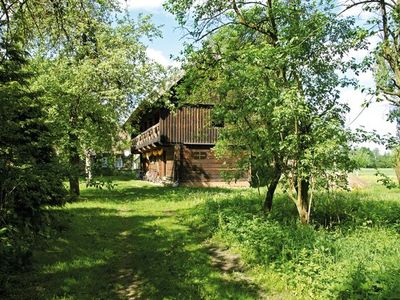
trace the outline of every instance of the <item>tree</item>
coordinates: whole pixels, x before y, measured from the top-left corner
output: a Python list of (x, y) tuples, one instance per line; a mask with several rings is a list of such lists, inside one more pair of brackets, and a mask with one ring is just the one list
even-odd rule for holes
[(376, 155), (373, 151), (368, 148), (364, 147), (362, 147), (354, 150), (353, 150), (352, 154), (352, 158), (355, 162), (358, 168), (374, 168), (375, 166), (375, 159), (376, 161), (375, 155)]
[(63, 183), (63, 176), (53, 146), (55, 138), (46, 120), (47, 116), (43, 104), (38, 100), (39, 94), (28, 85), (32, 74), (28, 72), (26, 55), (17, 36), (3, 36), (0, 45), (0, 117), (1, 121), (0, 134), (0, 272), (0, 294), (7, 278), (8, 271), (24, 266), (29, 261), (34, 238), (37, 233), (43, 230), (49, 221), (45, 211), (48, 206), (62, 205), (65, 201), (66, 192)]
[(8, 1), (1, 6), (2, 18), (8, 29), (20, 32), (25, 38), (25, 46), (35, 57), (32, 72), (36, 73), (31, 83), (44, 94), (41, 98), (48, 106), (53, 130), (59, 134), (58, 153), (64, 157), (69, 170), (70, 191), (72, 195), (79, 195), (79, 168), (82, 155), (94, 151), (110, 151), (112, 143), (117, 137), (119, 123), (136, 102), (140, 100), (161, 78), (162, 67), (147, 60), (143, 38), (152, 38), (159, 35), (159, 31), (149, 23), (149, 17), (144, 17), (135, 22), (126, 14), (122, 14), (116, 2), (111, 0), (102, 1), (80, 0), (54, 1), (43, 1), (29, 0), (21, 3), (17, 1)]
[(346, 10), (350, 10), (356, 6), (361, 6), (366, 12), (372, 12), (372, 17), (369, 21), (370, 35), (375, 35), (380, 33), (381, 41), (377, 46), (375, 50), (376, 68), (375, 76), (377, 85), (376, 94), (378, 99), (384, 99), (391, 103), (394, 107), (400, 107), (400, 80), (399, 43), (400, 33), (399, 29), (400, 23), (400, 4), (391, 0), (372, 0), (362, 1), (352, 0), (345, 3)]
[(379, 168), (392, 168), (394, 164), (394, 160), (395, 158), (394, 153), (390, 152), (385, 152), (387, 153), (377, 155), (376, 158), (376, 167)]
[(92, 26), (92, 41), (85, 44), (75, 46), (72, 54), (69, 50), (53, 59), (49, 59), (45, 56), (37, 57), (34, 65), (38, 75), (35, 85), (43, 90), (44, 100), (50, 107), (52, 120), (60, 137), (58, 148), (60, 154), (67, 158), (70, 169), (70, 189), (73, 194), (79, 195), (79, 183), (78, 178), (81, 159), (86, 151), (105, 152), (110, 152), (118, 134), (119, 124), (136, 103), (159, 79), (161, 69), (158, 65), (148, 62), (145, 52), (145, 48), (139, 40), (145, 30), (142, 26), (149, 26), (145, 22), (137, 25), (128, 22), (113, 26), (101, 23)]
[(393, 108), (389, 114), (388, 119), (397, 124), (397, 135), (393, 137), (392, 141), (388, 146), (396, 151), (395, 169), (398, 181), (400, 185), (400, 154), (400, 130), (400, 50), (400, 3), (393, 0), (367, 0), (365, 1), (353, 0), (345, 2), (346, 10), (350, 10), (358, 6), (364, 10), (371, 13), (371, 18), (368, 22), (369, 34), (372, 36), (378, 36), (380, 40), (375, 49), (373, 54), (374, 77), (375, 75), (376, 89), (371, 93), (375, 94), (377, 101), (387, 101)]
[[(239, 166), (261, 166), (269, 176), (268, 189), (263, 210), (270, 210), (275, 189), (282, 176), (289, 196), (295, 203), (302, 223), (309, 223), (312, 190), (318, 185), (326, 185), (327, 181), (334, 179), (339, 172), (351, 169), (348, 142), (350, 134), (344, 127), (344, 115), (348, 109), (346, 105), (340, 103), (338, 87), (353, 83), (344, 77), (340, 77), (336, 72), (355, 67), (354, 62), (343, 62), (343, 57), (351, 48), (362, 46), (360, 32), (353, 27), (354, 21), (349, 19), (338, 19), (332, 11), (333, 7), (330, 1), (318, 4), (295, 1), (207, 1), (195, 4), (190, 1), (169, 1), (168, 7), (182, 24), (186, 24), (185, 13), (189, 11), (194, 12), (194, 25), (192, 33), (196, 39), (212, 36), (202, 44), (203, 48), (188, 59), (188, 75), (189, 85), (194, 92), (201, 91), (195, 97), (206, 97), (212, 90), (216, 95), (217, 109), (226, 122), (217, 147), (222, 153), (228, 150), (235, 155), (240, 155)], [(204, 77), (203, 82), (195, 77)]]
[(0, 117), (1, 123), (0, 131), (0, 294), (10, 270), (28, 264), (36, 234), (47, 229), (50, 219), (45, 209), (51, 205), (62, 205), (66, 199), (66, 191), (63, 184), (65, 176), (59, 162), (60, 156), (69, 158), (72, 166), (69, 173), (73, 195), (79, 193), (77, 166), (82, 148), (104, 149), (106, 144), (109, 148), (119, 120), (134, 101), (139, 101), (147, 86), (151, 89), (148, 79), (158, 67), (148, 62), (144, 54), (145, 49), (141, 40), (144, 36), (151, 37), (159, 34), (146, 18), (136, 23), (121, 15), (115, 1), (69, 0), (64, 1), (30, 0), (23, 1), (1, 0), (0, 5)]

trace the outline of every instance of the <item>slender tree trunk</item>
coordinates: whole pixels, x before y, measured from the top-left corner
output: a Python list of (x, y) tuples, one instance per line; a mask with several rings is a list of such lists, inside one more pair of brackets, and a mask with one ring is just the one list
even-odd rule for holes
[(86, 185), (87, 185), (91, 182), (92, 178), (92, 164), (91, 157), (90, 153), (92, 153), (88, 150), (86, 150), (85, 153), (85, 169), (86, 181)]
[(309, 180), (307, 179), (300, 179), (300, 177), (297, 181), (298, 186), (297, 187), (297, 201), (296, 206), (299, 214), (300, 220), (302, 224), (308, 224), (310, 220), (309, 219), (308, 208), (309, 210)]
[[(394, 158), (394, 166), (395, 172), (399, 186), (400, 184), (400, 145), (396, 145), (398, 146), (393, 150)], [(397, 137), (399, 141), (400, 139), (400, 103), (399, 101), (399, 106), (396, 108), (398, 115), (396, 119), (396, 125)], [(400, 74), (400, 69), (398, 73)], [(400, 80), (400, 75), (398, 77)]]
[[(396, 149), (395, 151), (394, 149), (395, 159), (395, 164), (394, 166), (395, 172), (397, 179), (397, 180), (400, 185), (400, 149)], [(400, 132), (398, 132), (398, 136), (400, 136)]]
[(70, 195), (75, 198), (80, 195), (79, 180), (79, 175), (80, 161), (79, 150), (78, 146), (79, 140), (78, 136), (75, 131), (78, 127), (78, 108), (81, 99), (77, 98), (75, 103), (70, 107), (69, 116), (70, 116), (69, 121), (70, 130), (68, 134), (69, 141), (69, 148), (68, 150), (70, 169), (69, 179)]
[(281, 175), (281, 171), (279, 170), (275, 170), (273, 177), (269, 185), (268, 184), (268, 189), (266, 195), (265, 201), (264, 202), (263, 209), (264, 213), (267, 213), (271, 211), (272, 209), (273, 199), (275, 191), (280, 179)]
[(77, 144), (78, 142), (78, 138), (76, 134), (70, 132), (69, 135), (69, 163), (70, 167), (69, 178), (69, 182), (70, 192), (71, 196), (76, 197), (80, 195), (79, 180), (79, 176), (80, 158)]
[(69, 185), (70, 189), (70, 194), (74, 196), (79, 196), (80, 194), (79, 181), (79, 173), (80, 159), (79, 154), (76, 148), (72, 151), (70, 149), (70, 156), (69, 160), (70, 166)]

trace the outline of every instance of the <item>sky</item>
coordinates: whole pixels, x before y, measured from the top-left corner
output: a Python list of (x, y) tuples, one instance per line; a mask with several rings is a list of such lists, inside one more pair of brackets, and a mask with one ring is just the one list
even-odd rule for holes
[[(162, 6), (163, 0), (120, 0), (123, 6), (127, 8), (129, 12), (134, 18), (141, 14), (151, 14), (153, 23), (160, 27), (163, 37), (147, 43), (148, 48), (147, 53), (148, 57), (166, 66), (179, 66), (179, 64), (173, 60), (173, 57), (177, 57), (183, 49), (183, 43), (185, 40), (185, 32), (179, 26), (172, 15), (164, 10)], [(370, 97), (351, 88), (341, 89), (341, 100), (349, 105), (351, 110), (347, 117), (347, 124), (352, 130), (361, 127), (369, 131), (375, 130), (381, 134), (395, 133), (396, 128), (394, 124), (386, 121), (386, 116), (390, 108), (385, 102), (377, 103), (373, 101), (366, 109), (361, 106)], [(374, 83), (372, 71), (358, 75), (359, 83), (366, 87), (372, 87)], [(347, 15), (355, 15), (360, 19), (367, 19), (369, 16), (356, 9), (344, 13)], [(353, 52), (349, 55), (359, 60), (369, 53), (367, 49), (363, 51)], [(382, 152), (386, 151), (384, 147), (370, 142), (362, 145), (372, 148), (377, 148)], [(371, 50), (376, 41), (377, 40), (371, 40)]]

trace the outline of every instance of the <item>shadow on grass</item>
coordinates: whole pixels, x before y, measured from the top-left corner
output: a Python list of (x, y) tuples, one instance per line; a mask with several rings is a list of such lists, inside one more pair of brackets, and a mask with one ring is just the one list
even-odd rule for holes
[(158, 200), (175, 202), (186, 201), (190, 196), (201, 197), (205, 196), (209, 197), (216, 194), (229, 194), (235, 192), (234, 190), (226, 188), (214, 188), (171, 187), (167, 187), (152, 185), (139, 186), (131, 185), (119, 187), (117, 190), (110, 190), (104, 189), (102, 190), (93, 188), (87, 189), (82, 192), (82, 196), (84, 200), (94, 200), (108, 202), (112, 201), (115, 202), (121, 202), (145, 200)]
[(16, 278), (15, 286), (21, 287), (12, 292), (8, 299), (53, 299), (57, 298), (80, 299), (168, 299), (257, 299), (257, 288), (246, 281), (231, 280), (212, 267), (207, 249), (202, 244), (199, 236), (195, 235), (185, 227), (175, 223), (174, 218), (146, 215), (121, 216), (117, 210), (96, 208), (69, 208), (71, 225), (68, 229), (48, 245), (45, 251), (38, 251), (35, 256), (34, 270)]

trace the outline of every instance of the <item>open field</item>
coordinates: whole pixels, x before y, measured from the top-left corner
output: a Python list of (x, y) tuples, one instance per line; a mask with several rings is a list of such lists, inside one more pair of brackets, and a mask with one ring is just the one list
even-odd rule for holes
[[(377, 178), (375, 175), (377, 171), (376, 169), (362, 169), (360, 170), (353, 173), (353, 174), (358, 176), (359, 177), (363, 180), (367, 182), (370, 187), (375, 187), (379, 186), (377, 183)], [(384, 174), (393, 180), (397, 179), (396, 178), (395, 173), (393, 169), (382, 168), (377, 170), (380, 170), (378, 171)]]
[(362, 169), (358, 176), (370, 183), (370, 187), (360, 190), (317, 195), (312, 213), (313, 222), (309, 227), (298, 224), (295, 208), (283, 194), (277, 194), (271, 215), (263, 216), (259, 211), (263, 196), (254, 189), (221, 189), (165, 188), (137, 181), (118, 180), (115, 191), (84, 189), (80, 201), (52, 211), (58, 231), (53, 237), (37, 246), (30, 271), (11, 276), (8, 299), (261, 299), (400, 299), (400, 194), (398, 190), (388, 190), (374, 183), (373, 171)]

